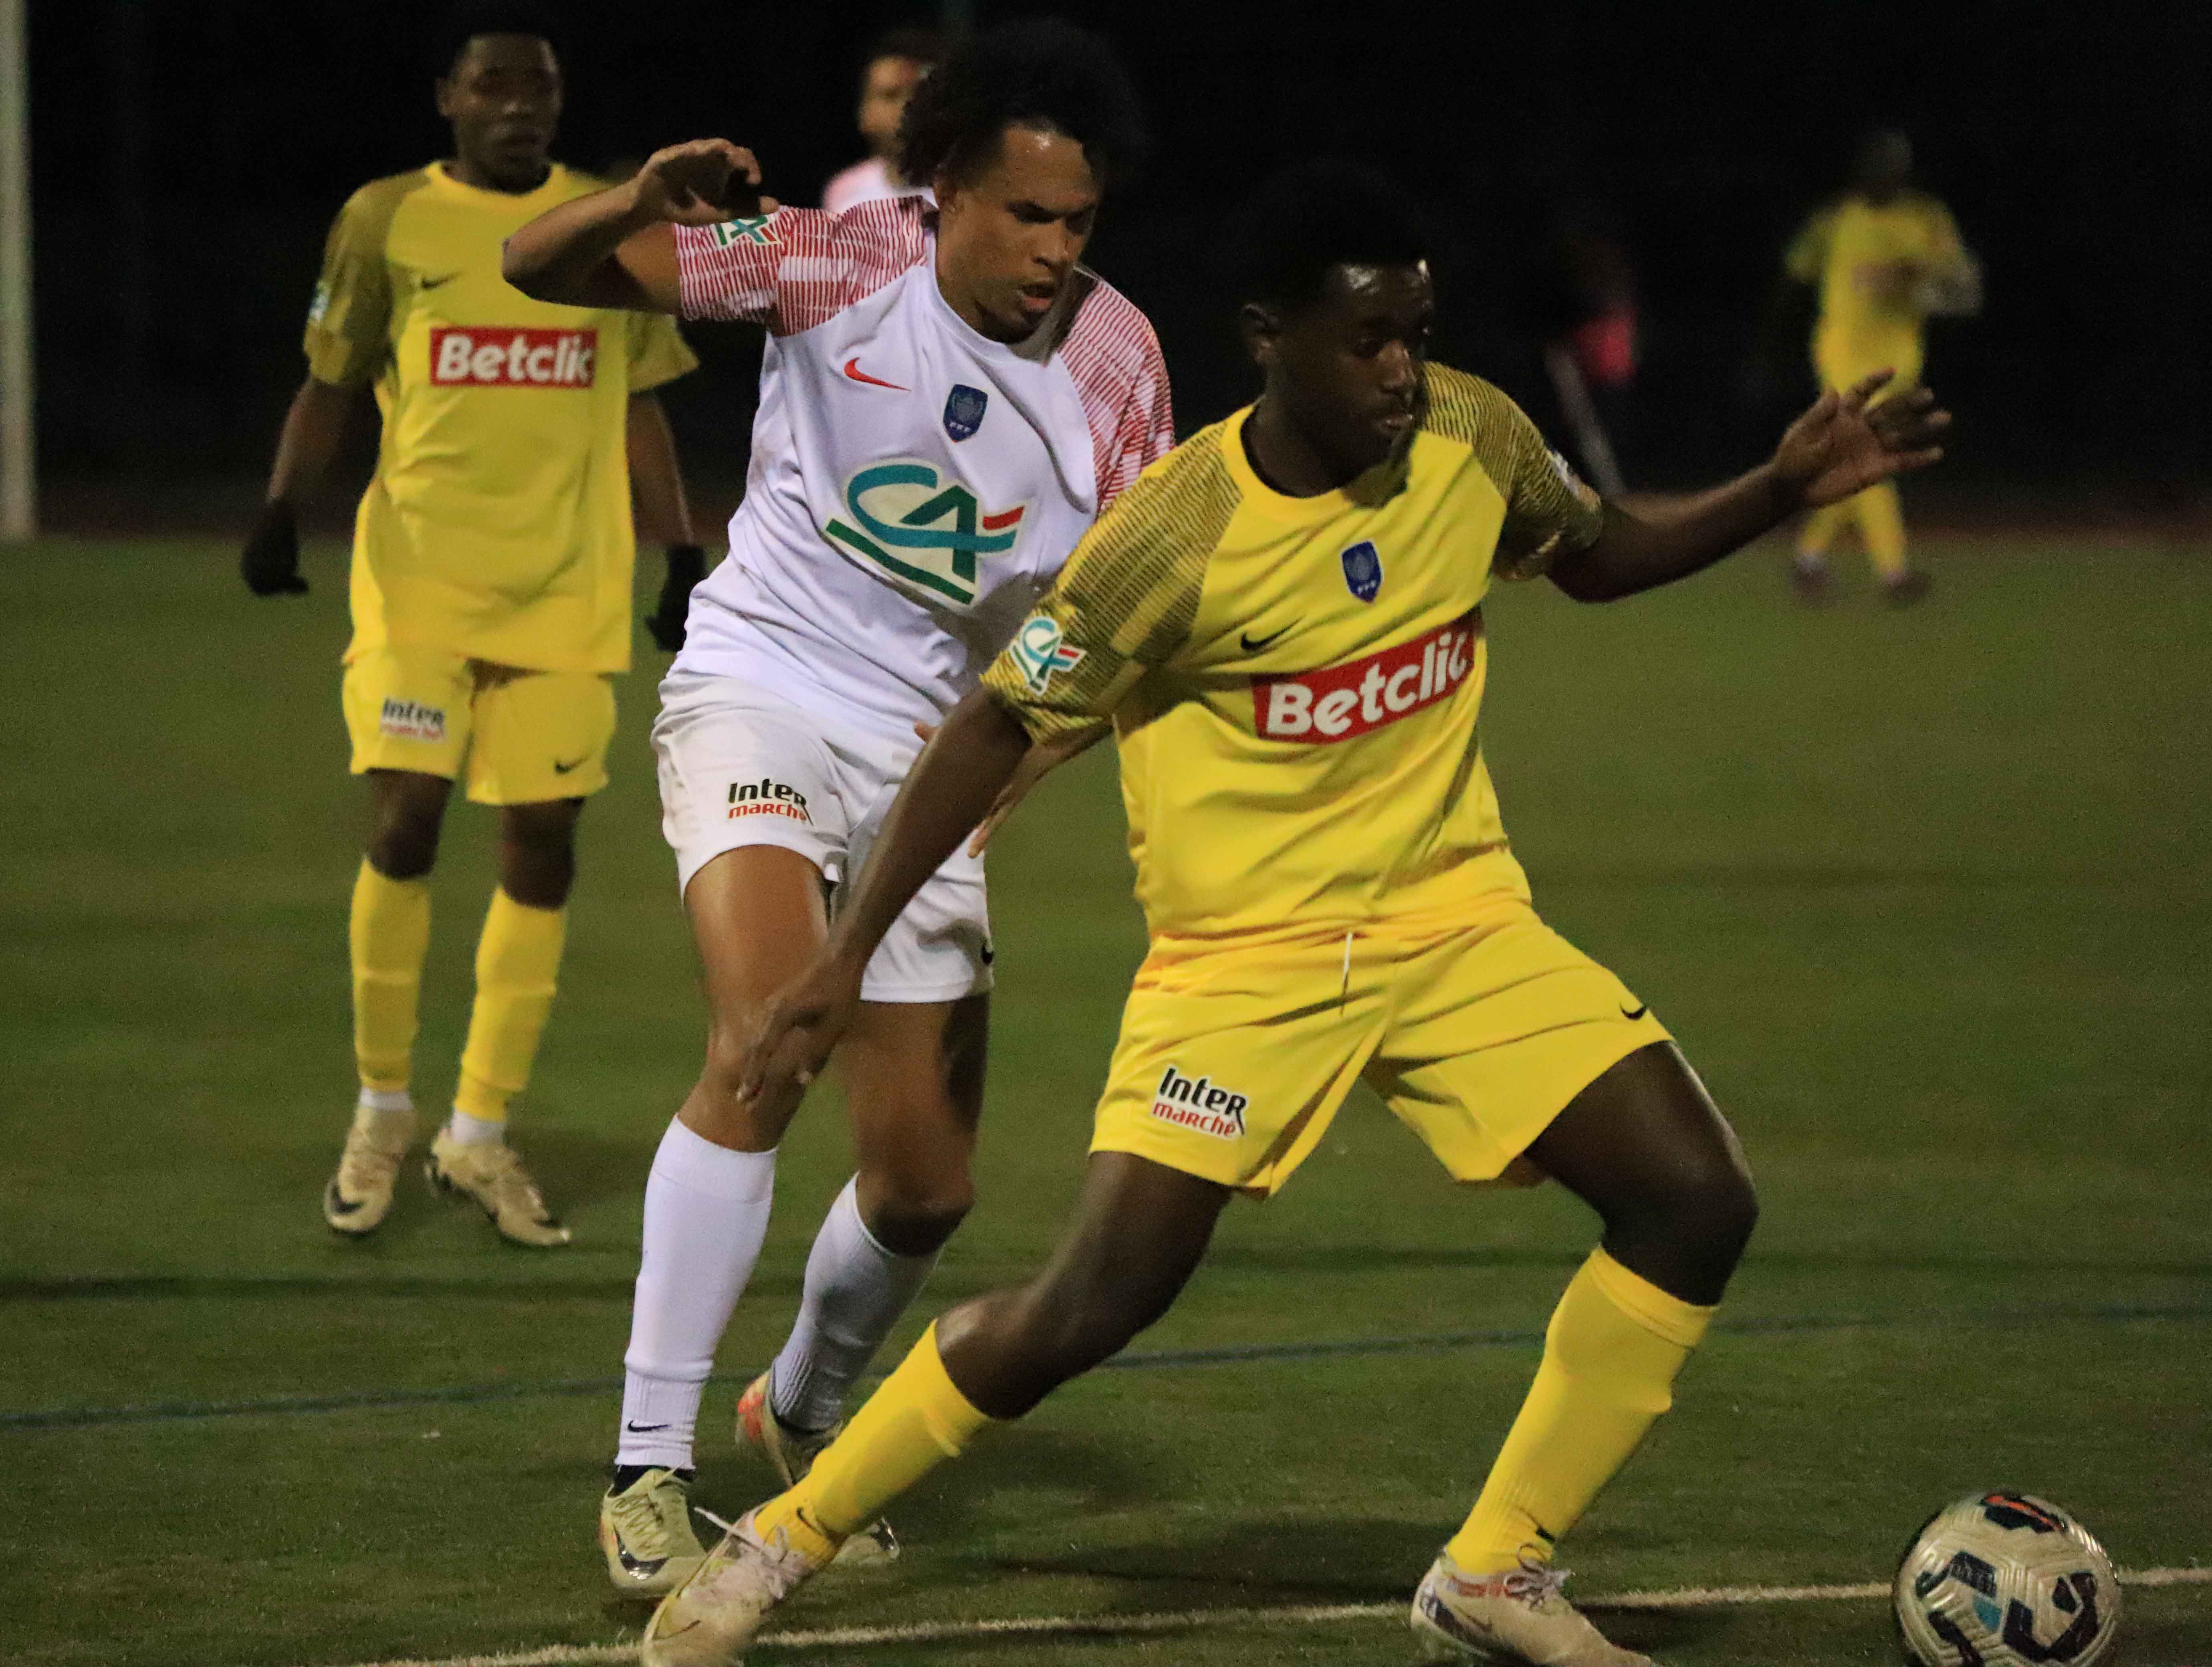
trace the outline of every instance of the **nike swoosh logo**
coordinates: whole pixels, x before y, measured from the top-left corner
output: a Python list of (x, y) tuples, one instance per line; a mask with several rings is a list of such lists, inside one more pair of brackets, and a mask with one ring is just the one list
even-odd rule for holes
[(1632, 1010), (1626, 1007), (1621, 1008), (1621, 1015), (1625, 1019), (1632, 1020), (1639, 1019), (1649, 1012), (1648, 1004), (1639, 1004)]
[(667, 1559), (640, 1559), (632, 1555), (626, 1548), (617, 1545), (617, 1548), (618, 1559), (625, 1571), (643, 1578), (650, 1578), (665, 1566)]
[(847, 361), (843, 368), (843, 374), (849, 379), (861, 383), (900, 392), (911, 391), (904, 387), (872, 376), (859, 369), (857, 355)]
[(669, 1424), (664, 1423), (643, 1425), (632, 1421), (626, 1423), (625, 1427), (629, 1432), (640, 1433), (662, 1431), (670, 1427)]
[(1293, 627), (1286, 625), (1270, 634), (1256, 639), (1249, 633), (1240, 635), (1240, 646), (1244, 652), (1251, 653), (1260, 652), (1277, 641)]
[(457, 271), (434, 277), (425, 276), (417, 280), (420, 289), (428, 290), (440, 287), (461, 275)]
[(556, 773), (564, 775), (571, 772), (580, 766), (586, 760), (582, 757), (567, 763), (553, 761), (553, 768)]

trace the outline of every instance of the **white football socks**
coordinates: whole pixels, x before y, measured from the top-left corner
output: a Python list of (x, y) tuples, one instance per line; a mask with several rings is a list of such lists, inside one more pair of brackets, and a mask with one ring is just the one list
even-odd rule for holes
[(723, 1148), (672, 1120), (659, 1147), (646, 1189), (641, 1269), (635, 1284), (617, 1463), (690, 1468), (699, 1405), (719, 1342), (757, 1260), (769, 1218), (776, 1153), (743, 1153)]
[(842, 1191), (823, 1222), (806, 1264), (800, 1311), (793, 1331), (772, 1366), (769, 1399), (775, 1416), (787, 1427), (807, 1431), (823, 1431), (838, 1421), (853, 1384), (867, 1366), (897, 1320), (915, 1298), (937, 1260), (937, 1253), (901, 1256), (884, 1249), (869, 1232), (857, 1206), (856, 1177)]
[(364, 1086), (360, 1091), (356, 1103), (360, 1107), (380, 1111), (410, 1111), (414, 1109), (410, 1091), (404, 1088), (395, 1090), (378, 1090)]
[(504, 1143), (506, 1122), (479, 1118), (455, 1107), (451, 1112), (447, 1129), (455, 1142), (462, 1145)]

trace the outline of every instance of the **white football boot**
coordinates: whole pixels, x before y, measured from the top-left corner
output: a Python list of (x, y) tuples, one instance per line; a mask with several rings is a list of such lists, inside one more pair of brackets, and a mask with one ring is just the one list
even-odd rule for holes
[(698, 1568), (707, 1554), (690, 1524), (690, 1483), (672, 1469), (653, 1466), (618, 1494), (611, 1489), (602, 1496), (598, 1532), (611, 1582), (619, 1592), (635, 1597), (661, 1597), (676, 1589)]
[[(807, 1433), (793, 1430), (775, 1415), (769, 1398), (770, 1373), (763, 1371), (741, 1393), (736, 1409), (736, 1433), (739, 1444), (754, 1449), (767, 1459), (787, 1489), (796, 1485), (811, 1469), (815, 1460), (843, 1431), (842, 1421), (821, 1433)], [(878, 1565), (896, 1560), (902, 1548), (888, 1521), (879, 1519), (843, 1542), (836, 1561), (842, 1567)]]
[(1440, 1554), (1421, 1582), (1413, 1600), (1410, 1623), (1414, 1632), (1437, 1639), (1479, 1660), (1537, 1667), (1656, 1667), (1650, 1658), (1610, 1644), (1560, 1591), (1567, 1575), (1526, 1558), (1516, 1569), (1480, 1576), (1466, 1574), (1447, 1554)]
[(661, 1600), (646, 1629), (640, 1648), (642, 1667), (740, 1667), (746, 1649), (769, 1612), (817, 1571), (815, 1565), (790, 1545), (781, 1530), (764, 1542), (753, 1530), (756, 1512), (748, 1512), (735, 1524), (684, 1583)]
[(505, 1239), (538, 1248), (558, 1248), (570, 1243), (570, 1231), (550, 1214), (538, 1184), (513, 1148), (501, 1141), (465, 1143), (453, 1140), (447, 1129), (441, 1129), (433, 1140), (424, 1174), (434, 1189), (453, 1197), (475, 1202)]
[(326, 1186), (323, 1201), (326, 1222), (335, 1231), (354, 1237), (365, 1236), (378, 1228), (390, 1209), (397, 1173), (414, 1139), (416, 1120), (413, 1110), (380, 1110), (368, 1106), (356, 1106), (337, 1171)]

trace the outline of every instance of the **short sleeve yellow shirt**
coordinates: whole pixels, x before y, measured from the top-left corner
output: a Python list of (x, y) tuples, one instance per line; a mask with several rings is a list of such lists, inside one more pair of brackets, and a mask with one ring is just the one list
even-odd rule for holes
[(468, 186), (436, 163), (362, 187), (332, 225), (305, 337), (310, 373), (342, 386), (373, 380), (383, 423), (377, 470), (356, 516), (351, 595), (355, 630), (349, 659), (388, 642), (436, 648), (492, 662), (540, 670), (619, 672), (629, 664), (634, 546), (626, 441), (629, 398), (690, 371), (696, 363), (669, 318), (554, 305), (523, 296), (500, 276), (503, 239), (551, 207), (599, 188), (599, 181), (557, 166), (537, 191), (516, 195)]
[(1601, 506), (1508, 398), (1477, 377), (1430, 367), (1430, 410), (1405, 456), (1340, 490), (1307, 498), (1277, 493), (1253, 471), (1243, 439), (1249, 409), (1196, 435), (1145, 472), (1078, 546), (1059, 580), (983, 680), (1038, 739), (1111, 719), (1115, 727), (1139, 899), (1156, 939), (1328, 932), (1457, 907), (1486, 893), (1527, 891), (1507, 843), (1476, 730), (1487, 660), (1482, 604), (1494, 578), (1536, 575), (1560, 548), (1586, 548), (1601, 527)]
[(1925, 317), (1909, 295), (1889, 282), (1889, 275), (1900, 263), (1938, 271), (1960, 265), (1966, 256), (1955, 223), (1943, 203), (1923, 194), (1910, 192), (1881, 204), (1851, 195), (1812, 216), (1784, 257), (1789, 276), (1817, 288), (1820, 310), (1815, 350), (1878, 360), (1886, 352), (1917, 348)]

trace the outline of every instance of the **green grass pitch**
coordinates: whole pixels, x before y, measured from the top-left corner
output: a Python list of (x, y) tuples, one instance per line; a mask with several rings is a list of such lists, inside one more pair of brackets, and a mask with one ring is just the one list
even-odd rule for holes
[[(2076, 1510), (2133, 1568), (2212, 1561), (2212, 1066), (2206, 973), (2212, 569), (2199, 549), (1995, 542), (1932, 545), (1940, 587), (1923, 610), (1794, 608), (1771, 548), (1662, 595), (1592, 611), (1537, 586), (1494, 599), (1486, 743), (1540, 908), (1668, 1019), (1747, 1143), (1766, 1214), (1717, 1335), (1686, 1372), (1675, 1410), (1565, 1548), (1576, 1592), (1879, 1580), (1925, 1513), (1969, 1488), (2026, 1487)], [(587, 812), (565, 986), (517, 1135), (578, 1235), (563, 1253), (514, 1250), (409, 1176), (393, 1219), (372, 1244), (336, 1241), (316, 1205), (350, 1101), (343, 931), (359, 827), (335, 696), (344, 628), (341, 551), (318, 547), (305, 601), (251, 601), (224, 546), (46, 543), (0, 560), (7, 736), (0, 913), (0, 1655), (20, 1667), (299, 1667), (618, 1643), (643, 1617), (606, 1591), (592, 1538), (650, 1151), (696, 1067), (702, 1025), (646, 749), (651, 678), (628, 679), (614, 787)], [(1285, 1196), (1229, 1214), (1211, 1264), (1139, 1352), (1279, 1346), (1249, 1360), (1102, 1372), (921, 1488), (894, 1514), (910, 1548), (892, 1571), (821, 1580), (792, 1606), (792, 1628), (1400, 1601), (1463, 1512), (1535, 1363), (1534, 1336), (1593, 1231), (1565, 1196), (1457, 1192), (1374, 1104), (1356, 1099)], [(1002, 972), (977, 1209), (895, 1348), (937, 1307), (1030, 1268), (1069, 1202), (1125, 980), (1141, 948), (1104, 751), (1047, 785), (994, 860)], [(1373, 1618), (1113, 1638), (969, 1640), (854, 1651), (852, 1660), (908, 1663), (1413, 1663), (1419, 1652), (1397, 1621)], [(1886, 1605), (1848, 1601), (1600, 1617), (1674, 1667), (1890, 1660)], [(846, 1137), (827, 1095), (787, 1142), (775, 1226), (720, 1358), (734, 1380), (781, 1341), (817, 1214), (847, 1171)], [(446, 834), (416, 1090), (427, 1106), (450, 1092), (489, 874), (487, 815), (458, 806)], [(2212, 1586), (2130, 1591), (2119, 1660), (2141, 1667), (2212, 1662)], [(703, 1426), (702, 1500), (729, 1515), (766, 1491), (727, 1433), (732, 1387), (715, 1388)], [(1292, 1344), (1460, 1339), (1299, 1359)]]

